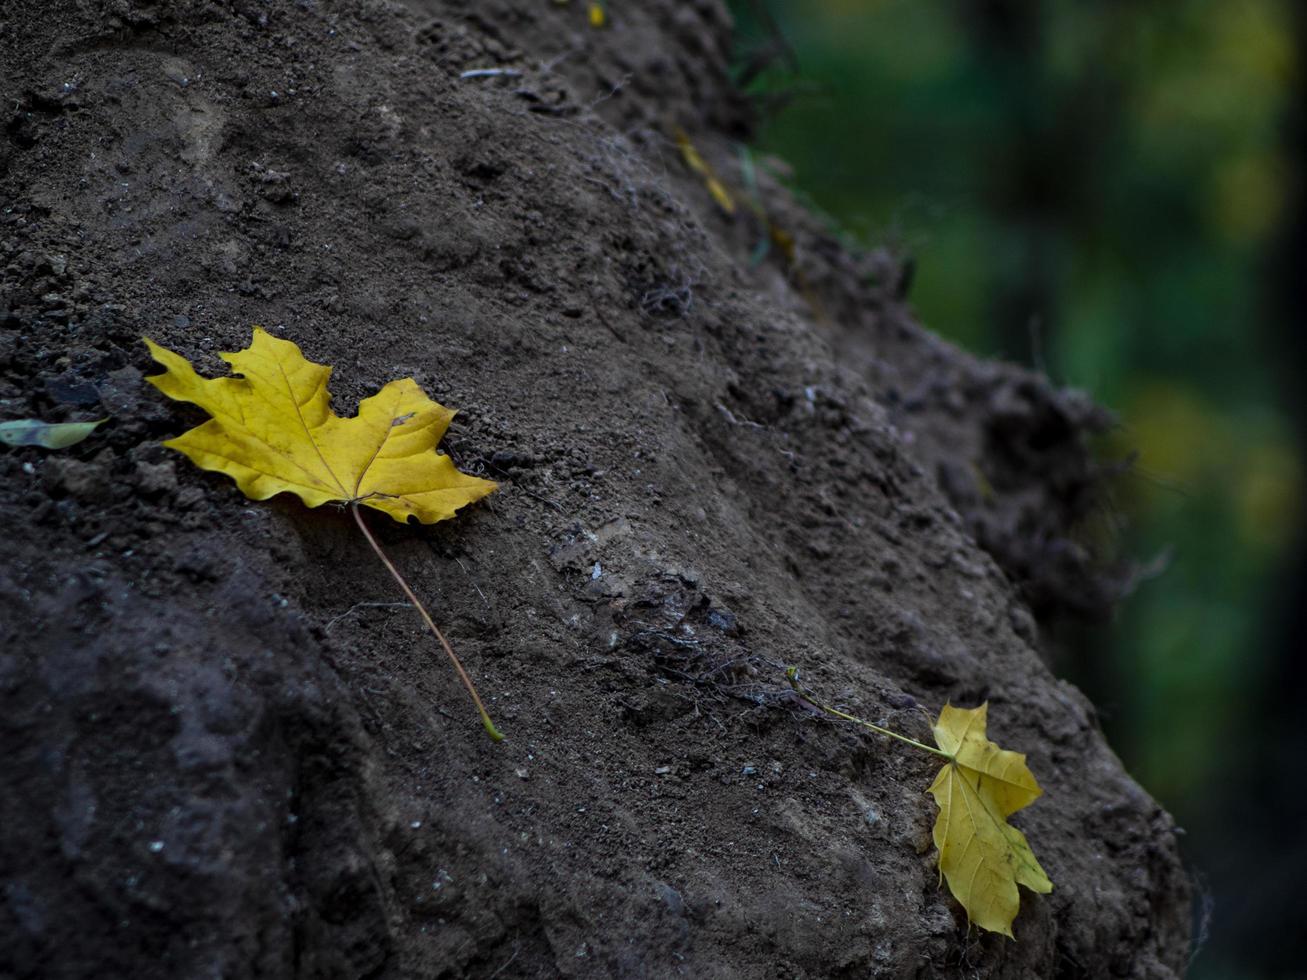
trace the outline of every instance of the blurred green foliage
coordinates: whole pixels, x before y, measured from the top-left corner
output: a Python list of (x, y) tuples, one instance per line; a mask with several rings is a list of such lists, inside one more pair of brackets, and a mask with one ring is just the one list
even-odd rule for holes
[[(1274, 582), (1298, 537), (1304, 469), (1301, 446), (1274, 390), (1276, 352), (1266, 265), (1300, 161), (1286, 158), (1283, 125), (1298, 66), (1290, 0), (1172, 0), (1131, 3), (909, 0), (736, 0), (741, 79), (767, 109), (756, 148), (782, 156), (793, 167), (795, 184), (843, 229), (869, 245), (890, 244), (918, 259), (913, 301), (927, 326), (976, 352), (1032, 364), (1116, 410), (1122, 423), (1103, 451), (1119, 459), (1137, 451), (1138, 465), (1116, 490), (1127, 552), (1142, 558), (1169, 552), (1166, 572), (1142, 584), (1111, 626), (1058, 665), (1097, 697), (1114, 745), (1136, 777), (1186, 825), (1198, 828), (1232, 765), (1230, 732), (1256, 730), (1255, 701), (1275, 652), (1269, 629)], [(1241, 976), (1217, 944), (1194, 967), (1203, 976)], [(1200, 867), (1217, 841), (1209, 827), (1187, 855)]]

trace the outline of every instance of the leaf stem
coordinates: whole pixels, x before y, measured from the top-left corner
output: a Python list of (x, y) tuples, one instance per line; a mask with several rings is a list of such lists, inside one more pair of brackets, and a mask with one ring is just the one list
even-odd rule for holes
[(834, 717), (857, 724), (877, 733), (892, 738), (926, 752), (951, 761), (953, 757), (939, 748), (933, 747), (888, 729), (879, 726), (829, 706), (817, 700), (798, 684), (798, 667), (791, 666), (786, 668), (786, 676), (795, 693), (804, 701), (821, 711)]
[(497, 729), (488, 714), (474, 684), (453, 649), (424, 606), (380, 546), (368, 528), (361, 515), (357, 500), (350, 501), (350, 507), (357, 524), (374, 551), (420, 614), (443, 648), (476, 706), (483, 725), (490, 737), (497, 743), (505, 738)]

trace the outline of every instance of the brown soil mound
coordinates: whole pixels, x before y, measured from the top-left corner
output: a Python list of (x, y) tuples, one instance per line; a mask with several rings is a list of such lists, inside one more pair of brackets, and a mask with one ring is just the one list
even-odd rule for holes
[[(1071, 534), (1096, 484), (1083, 435), (1105, 421), (1094, 407), (1018, 369), (977, 362), (921, 331), (903, 307), (902, 271), (887, 255), (850, 256), (762, 174), (761, 198), (798, 247), (749, 262), (766, 226), (748, 209), (729, 139), (747, 135), (747, 108), (727, 81), (728, 21), (713, 0), (613, 3), (611, 27), (593, 31), (577, 2), (10, 0), (1, 14), (0, 417), (111, 418), (71, 451), (0, 451), (6, 562), (0, 570), (0, 942), (3, 977), (691, 977), (1178, 976), (1188, 953), (1188, 893), (1168, 816), (1120, 769), (1086, 701), (1040, 662), (1032, 610), (1101, 605), (1112, 596)], [(199, 419), (146, 386), (145, 332), (219, 374), (215, 352), (243, 348), (256, 321), (334, 367), (338, 412), (393, 378), (410, 375), (460, 414), (445, 445), (464, 469), (501, 480), (501, 491), (440, 527), (374, 526), (464, 656), (509, 741), (491, 745), (443, 660), (345, 514), (281, 499), (257, 505), (159, 445)], [(815, 716), (789, 694), (781, 668), (791, 662), (841, 706), (918, 735), (922, 706), (990, 700), (994, 737), (1027, 754), (1048, 795), (1018, 817), (1057, 888), (1047, 897), (1024, 894), (1016, 941), (974, 933), (938, 881), (929, 844), (931, 760)], [(742, 198), (729, 219), (680, 159), (672, 136), (683, 127)]]

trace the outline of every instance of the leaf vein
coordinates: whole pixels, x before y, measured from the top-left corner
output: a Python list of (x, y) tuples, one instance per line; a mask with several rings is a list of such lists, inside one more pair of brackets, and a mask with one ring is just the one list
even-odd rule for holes
[[(290, 399), (295, 408), (297, 417), (308, 441), (318, 456), (328, 474), (343, 494), (345, 493), (344, 486), (331, 468), (305, 420), (299, 403), (296, 398), (294, 388), (281, 360), (275, 362), (290, 395)], [(320, 385), (314, 387), (309, 399), (305, 403), (317, 394), (321, 387)]]

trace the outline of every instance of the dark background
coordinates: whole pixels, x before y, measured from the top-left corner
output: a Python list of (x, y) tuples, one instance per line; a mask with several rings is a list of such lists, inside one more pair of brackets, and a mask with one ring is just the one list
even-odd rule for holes
[(859, 245), (887, 245), (916, 260), (915, 303), (927, 326), (975, 352), (1036, 366), (1064, 385), (1081, 388), (1117, 413), (1120, 424), (1100, 448), (1105, 459), (1133, 460), (1100, 516), (1099, 538), (1153, 569), (1108, 624), (1061, 623), (1049, 632), (1056, 670), (1080, 684), (1099, 706), (1109, 736), (1128, 767), (1186, 828), (1186, 857), (1204, 898), (1195, 912), (1195, 978), (1307, 977), (1297, 940), (1307, 928), (1300, 884), (1307, 875), (1302, 656), (1307, 558), (1304, 548), (1303, 342), (1299, 283), (1303, 274), (1304, 14), (1291, 0), (1175, 0), (1135, 3), (907, 0), (736, 0), (738, 80), (757, 98), (764, 123), (750, 152), (756, 165), (773, 167)]

